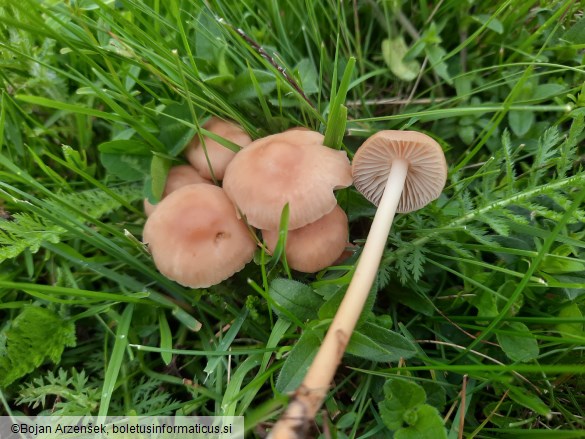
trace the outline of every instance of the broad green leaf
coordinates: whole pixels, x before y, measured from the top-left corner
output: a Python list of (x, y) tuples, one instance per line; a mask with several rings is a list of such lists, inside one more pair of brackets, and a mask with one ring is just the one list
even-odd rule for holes
[(307, 95), (319, 92), (318, 81), (318, 72), (311, 60), (307, 58), (303, 58), (295, 67), (294, 70), (298, 71), (300, 79), (300, 84), (301, 88), (306, 95)]
[(476, 132), (474, 127), (470, 125), (468, 126), (459, 126), (457, 131), (459, 136), (464, 143), (468, 145), (469, 145), (474, 141)]
[(168, 106), (163, 113), (159, 115), (157, 123), (159, 130), (159, 134), (158, 138), (165, 147), (168, 154), (174, 157), (178, 156), (186, 147), (190, 141), (194, 138), (196, 130), (193, 126), (189, 126), (181, 121), (186, 121), (192, 124), (194, 123), (192, 114), (187, 103), (175, 103)]
[(366, 322), (354, 331), (347, 347), (347, 353), (374, 361), (383, 362), (392, 362), (413, 357), (416, 353), (416, 349), (409, 340), (395, 332), (369, 322)]
[(208, 61), (212, 64), (215, 64), (217, 55), (222, 47), (226, 44), (225, 39), (217, 22), (208, 12), (201, 12), (197, 18), (196, 23), (197, 29), (201, 30), (195, 33), (195, 53), (197, 57)]
[(550, 274), (567, 273), (581, 272), (585, 271), (585, 263), (583, 261), (565, 256), (561, 256), (550, 254), (545, 256), (539, 268), (543, 271)]
[[(583, 336), (585, 328), (583, 323), (577, 323), (560, 323), (556, 325), (556, 329), (560, 332), (564, 334), (568, 334), (576, 336)], [(563, 308), (562, 308), (558, 315), (559, 318), (569, 318), (582, 319), (583, 315), (579, 307), (580, 306), (575, 303), (572, 304)]]
[(161, 356), (164, 362), (167, 366), (171, 363), (172, 359), (172, 353), (168, 351), (173, 349), (172, 342), (172, 334), (164, 311), (159, 310), (159, 321), (160, 343), (160, 348), (167, 351), (161, 351)]
[(442, 419), (437, 409), (427, 404), (423, 404), (410, 411), (406, 417), (409, 421), (409, 427), (403, 428), (395, 432), (394, 439), (447, 439), (447, 433)]
[(524, 136), (530, 129), (535, 121), (535, 117), (533, 112), (529, 111), (513, 111), (515, 110), (509, 112), (508, 119), (510, 127), (514, 133), (519, 137)]
[[(478, 292), (476, 296), (471, 299), (471, 303), (476, 307), (478, 311), (477, 316), (480, 317), (493, 317), (498, 315), (495, 295), (488, 291), (483, 290)], [(477, 321), (481, 321), (479, 317)], [(483, 323), (487, 323), (485, 320)]]
[(135, 140), (115, 140), (111, 141), (105, 142), (97, 146), (100, 153), (116, 155), (120, 155), (124, 154), (131, 155), (141, 155), (150, 156), (151, 152), (149, 146), (143, 142)]
[(353, 222), (357, 219), (364, 217), (373, 217), (378, 209), (360, 193), (355, 188), (351, 187), (338, 192), (338, 203), (346, 208), (349, 222)]
[(75, 325), (70, 321), (65, 319), (48, 309), (31, 306), (25, 308), (11, 323), (9, 328), (4, 335), (0, 335), (0, 386), (4, 387), (39, 367), (47, 358), (54, 363), (58, 363), (66, 346), (76, 346)]
[(436, 382), (423, 381), (421, 384), (426, 394), (426, 402), (430, 405), (436, 408), (440, 411), (442, 411), (446, 404), (446, 391), (444, 386)]
[(435, 307), (428, 297), (417, 293), (402, 287), (397, 287), (395, 291), (392, 292), (392, 299), (410, 308), (415, 311), (428, 316), (433, 316), (435, 313)]
[(151, 173), (152, 195), (157, 201), (161, 199), (163, 194), (168, 173), (171, 166), (171, 162), (168, 158), (160, 156), (156, 154), (152, 156), (151, 165)]
[(296, 389), (302, 381), (307, 371), (321, 344), (321, 340), (315, 331), (305, 331), (297, 341), (287, 357), (276, 382), (276, 388), (279, 392), (284, 393), (290, 392)]
[(142, 179), (149, 174), (152, 155), (149, 148), (145, 143), (133, 140), (116, 140), (103, 143), (98, 146), (101, 163), (109, 173), (125, 181), (133, 181)]
[[(318, 310), (318, 316), (320, 320), (331, 319), (334, 317), (345, 295), (347, 287), (341, 288), (326, 301)], [(362, 310), (356, 326), (359, 328), (365, 321), (372, 309), (376, 298), (376, 290), (372, 288)]]
[(282, 307), (301, 321), (317, 318), (317, 311), (323, 302), (321, 297), (312, 290), (311, 287), (296, 281), (282, 278), (277, 278), (270, 283), (269, 294), (272, 299), (279, 307), (275, 308), (275, 312), (280, 316), (286, 318), (286, 314), (281, 311)]
[(504, 324), (501, 329), (511, 333), (498, 333), (497, 336), (498, 341), (502, 349), (511, 360), (517, 362), (527, 362), (536, 359), (539, 354), (539, 349), (537, 341), (534, 336), (526, 325), (520, 322), (509, 322)]
[[(249, 72), (245, 71), (236, 77), (232, 84), (233, 90), (229, 96), (230, 101), (237, 102), (258, 97), (254, 84), (253, 78), (251, 77)], [(276, 88), (276, 79), (272, 74), (263, 70), (251, 69), (255, 79), (264, 97), (268, 95)]]
[(427, 45), (425, 51), (429, 59), (431, 65), (437, 74), (449, 84), (453, 84), (453, 81), (451, 77), (448, 72), (448, 64), (442, 61), (447, 53), (445, 49), (437, 45)]
[(560, 96), (566, 91), (566, 87), (560, 84), (550, 83), (545, 84), (541, 84), (536, 87), (533, 94), (532, 98), (535, 99), (542, 100)]
[(514, 386), (509, 386), (510, 394), (511, 399), (515, 401), (521, 405), (537, 413), (542, 416), (549, 417), (551, 410), (540, 398), (524, 389)]
[(404, 58), (408, 51), (407, 45), (402, 37), (398, 37), (394, 39), (385, 39), (382, 43), (382, 55), (386, 65), (390, 68), (391, 72), (401, 80), (410, 81), (414, 80), (419, 74), (421, 66), (416, 60), (404, 62)]
[(487, 23), (487, 28), (501, 35), (504, 31), (504, 28), (501, 22), (496, 18), (492, 18), (492, 16), (488, 14), (480, 14), (478, 15), (472, 16), (472, 18), (483, 25)]
[(405, 415), (413, 409), (425, 403), (426, 397), (424, 389), (416, 383), (402, 379), (396, 378), (387, 380), (384, 386), (384, 391), (385, 399), (379, 405), (380, 414), (385, 425), (391, 430), (397, 430), (403, 426)]
[(563, 38), (568, 41), (578, 44), (585, 44), (585, 17), (582, 16), (575, 24), (564, 33)]

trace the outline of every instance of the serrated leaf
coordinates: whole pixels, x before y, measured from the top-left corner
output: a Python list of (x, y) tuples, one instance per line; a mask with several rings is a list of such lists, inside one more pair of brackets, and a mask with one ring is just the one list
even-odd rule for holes
[(382, 43), (382, 55), (386, 65), (390, 68), (391, 72), (401, 80), (410, 81), (414, 80), (418, 75), (420, 71), (420, 64), (415, 60), (405, 62), (404, 58), (408, 51), (407, 45), (402, 37), (398, 37), (393, 39), (385, 39)]
[(502, 326), (502, 329), (512, 333), (497, 333), (497, 339), (503, 351), (512, 361), (519, 362), (526, 362), (531, 361), (537, 358), (539, 354), (539, 349), (537, 341), (534, 336), (526, 325), (520, 322), (509, 322)]
[(373, 361), (384, 362), (394, 362), (403, 359), (407, 359), (416, 355), (416, 349), (409, 340), (397, 333), (386, 328), (377, 325), (371, 322), (366, 322), (355, 330), (347, 347), (347, 353)]
[(59, 362), (64, 348), (68, 346), (74, 346), (76, 342), (74, 323), (62, 318), (52, 311), (44, 308), (31, 306), (25, 308), (12, 322), (4, 337), (0, 342), (0, 386), (4, 387), (32, 371), (48, 359), (55, 363)]
[(414, 382), (396, 378), (397, 379), (389, 379), (384, 385), (384, 392), (385, 398), (379, 405), (380, 414), (385, 425), (391, 430), (398, 430), (403, 426), (405, 414), (416, 407), (425, 403), (426, 396), (423, 388)]
[(437, 409), (427, 404), (424, 404), (414, 409), (408, 414), (408, 418), (413, 420), (411, 425), (409, 427), (403, 428), (395, 432), (394, 437), (396, 439), (447, 439), (447, 433), (442, 419)]
[(303, 321), (317, 318), (317, 311), (323, 303), (322, 297), (317, 294), (308, 286), (297, 281), (281, 278), (277, 278), (270, 283), (269, 290), (269, 294), (272, 299), (279, 307), (275, 307), (275, 312), (280, 316), (286, 318), (286, 314), (282, 312), (282, 308), (300, 320)]
[(296, 343), (286, 359), (281, 371), (276, 382), (276, 388), (279, 392), (284, 393), (290, 392), (296, 389), (301, 383), (321, 344), (321, 340), (315, 331), (305, 331)]

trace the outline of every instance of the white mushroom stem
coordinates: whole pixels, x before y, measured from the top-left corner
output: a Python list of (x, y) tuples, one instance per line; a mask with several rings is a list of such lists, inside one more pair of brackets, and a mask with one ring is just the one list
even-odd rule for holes
[(273, 428), (269, 437), (273, 439), (297, 439), (304, 437), (304, 433), (322, 404), (365, 303), (375, 279), (395, 213), (402, 194), (409, 164), (405, 159), (395, 159), (392, 164), (386, 185), (363, 250), (355, 270), (352, 280), (320, 348), (315, 357), (302, 383), (297, 390), (287, 409)]

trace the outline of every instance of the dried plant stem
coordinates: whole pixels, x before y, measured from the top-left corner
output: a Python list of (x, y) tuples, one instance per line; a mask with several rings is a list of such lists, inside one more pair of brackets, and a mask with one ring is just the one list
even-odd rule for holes
[(305, 437), (309, 427), (327, 394), (332, 380), (369, 294), (376, 275), (395, 213), (402, 194), (408, 168), (408, 161), (397, 159), (392, 162), (392, 166), (385, 189), (351, 282), (321, 346), (302, 383), (296, 391), (288, 407), (274, 427), (269, 437), (273, 439), (299, 439)]

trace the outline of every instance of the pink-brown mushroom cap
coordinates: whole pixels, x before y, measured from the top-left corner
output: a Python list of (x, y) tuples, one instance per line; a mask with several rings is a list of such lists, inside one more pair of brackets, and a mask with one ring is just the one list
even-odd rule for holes
[(337, 203), (333, 191), (352, 185), (351, 167), (345, 152), (336, 150), (323, 146), (323, 135), (317, 132), (301, 130), (293, 130), (256, 140), (239, 152), (226, 169), (223, 185), (225, 191), (250, 224), (257, 228), (268, 230), (277, 230), (283, 208), (288, 202), (289, 206), (289, 229), (293, 230), (315, 221), (331, 211)]
[[(288, 231), (285, 252), (288, 265), (295, 270), (307, 273), (312, 273), (323, 269), (333, 264), (342, 254), (346, 248), (348, 235), (348, 219), (344, 211), (338, 205), (331, 212), (314, 222), (297, 229)], [(269, 250), (273, 252), (277, 244), (279, 234), (278, 230), (262, 230), (262, 236)]]
[(355, 188), (374, 204), (378, 205), (382, 197), (391, 167), (393, 159), (405, 159), (408, 163), (408, 170), (401, 198), (396, 211), (402, 213), (407, 213), (421, 208), (439, 197), (446, 183), (448, 169), (444, 154), (440, 145), (432, 138), (425, 134), (414, 131), (405, 131), (388, 130), (378, 132), (366, 140), (358, 149), (351, 164)]
[[(234, 151), (207, 137), (204, 138), (207, 157), (200, 141), (199, 135), (196, 135), (187, 148), (185, 152), (187, 159), (198, 172), (204, 177), (208, 179), (213, 179), (207, 158), (211, 164), (215, 178), (219, 180), (223, 180), (226, 167), (236, 154)], [(249, 144), (253, 141), (248, 134), (239, 126), (231, 122), (225, 121), (214, 116), (202, 127), (242, 147)]]
[[(212, 182), (204, 178), (190, 165), (180, 165), (171, 168), (167, 176), (167, 178), (162, 196), (164, 198), (176, 190), (184, 186), (191, 184), (212, 184)], [(146, 215), (150, 216), (158, 204), (156, 205), (151, 204), (146, 198), (144, 201), (144, 210)]]
[(195, 288), (202, 288), (217, 284), (239, 271), (253, 258), (256, 244), (245, 224), (237, 218), (234, 207), (222, 189), (214, 185), (196, 184), (182, 187), (163, 199), (146, 222), (143, 233), (143, 241), (148, 245), (156, 266), (162, 274), (182, 285)]

